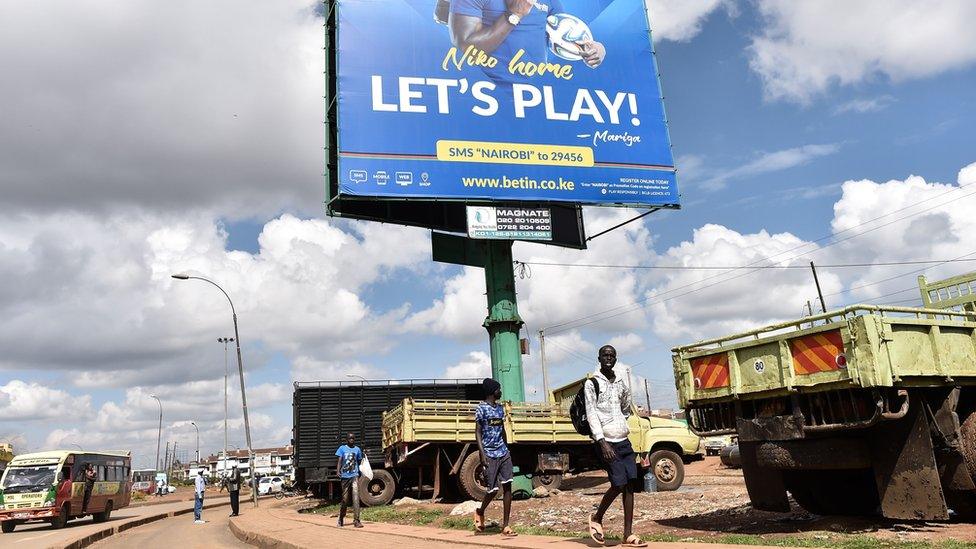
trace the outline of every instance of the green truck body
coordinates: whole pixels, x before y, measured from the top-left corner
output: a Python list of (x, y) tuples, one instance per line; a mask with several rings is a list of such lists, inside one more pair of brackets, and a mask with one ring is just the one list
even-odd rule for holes
[(933, 283), (919, 279), (925, 309), (860, 305), (673, 349), (673, 367), (680, 404), (685, 408), (691, 429), (703, 436), (738, 434), (746, 483), (754, 506), (766, 510), (789, 510), (788, 492), (798, 504), (818, 514), (866, 514), (880, 511), (886, 518), (947, 520), (950, 508), (959, 514), (976, 514), (976, 346), (976, 273)]
[[(483, 497), (485, 489), (478, 478), (480, 463), (475, 440), (474, 412), (478, 402), (457, 400), (427, 400), (407, 398), (398, 406), (384, 413), (382, 427), (384, 452), (388, 469), (429, 471), (440, 493), (439, 481), (445, 472), (456, 481), (458, 488), (465, 497), (476, 499)], [(549, 403), (505, 403), (505, 430), (514, 465), (524, 474), (532, 474), (534, 485), (557, 489), (564, 473), (576, 473), (602, 468), (590, 439), (575, 432), (567, 410), (583, 380), (579, 380), (555, 390)], [(691, 432), (685, 424), (668, 419), (639, 416), (635, 407), (628, 422), (631, 430), (630, 438), (640, 463), (655, 472), (661, 489), (672, 490), (679, 488), (683, 478), (683, 463), (700, 459), (700, 438)]]

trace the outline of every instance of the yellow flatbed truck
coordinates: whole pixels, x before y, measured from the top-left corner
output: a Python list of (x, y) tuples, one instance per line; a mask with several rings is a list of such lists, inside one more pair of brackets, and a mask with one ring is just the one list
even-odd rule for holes
[[(462, 495), (480, 501), (486, 489), (480, 480), (480, 462), (476, 444), (474, 414), (478, 401), (448, 400), (428, 400), (408, 398), (383, 415), (382, 430), (386, 469), (418, 480), (420, 486), (429, 475), (435, 494), (441, 492), (441, 478), (453, 478)], [(564, 474), (602, 469), (589, 438), (576, 433), (567, 411), (583, 379), (554, 390), (550, 403), (504, 403), (506, 413), (505, 430), (514, 465), (524, 474), (531, 474), (534, 486), (559, 487)], [(690, 432), (684, 423), (667, 419), (639, 417), (635, 408), (629, 420), (631, 441), (641, 464), (654, 470), (660, 490), (675, 490), (682, 484), (684, 474), (683, 463), (701, 459), (699, 437)]]
[(919, 279), (924, 308), (885, 307), (861, 305), (674, 348), (673, 363), (677, 391), (693, 431), (703, 436), (737, 434), (746, 484), (754, 508), (770, 511), (789, 511), (788, 493), (803, 508), (818, 514), (877, 514), (896, 519), (947, 520), (950, 512), (976, 519), (976, 277), (975, 273), (933, 283)]

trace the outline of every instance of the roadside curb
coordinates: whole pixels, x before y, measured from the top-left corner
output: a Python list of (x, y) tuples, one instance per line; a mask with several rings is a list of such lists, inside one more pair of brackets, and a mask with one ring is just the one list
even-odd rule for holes
[[(194, 508), (191, 508), (172, 511), (131, 519), (105, 528), (96, 532), (89, 534), (63, 545), (52, 546), (52, 549), (81, 549), (89, 546), (96, 542), (131, 529), (161, 520), (192, 513)], [(228, 501), (209, 504), (204, 504), (203, 510), (229, 505)]]

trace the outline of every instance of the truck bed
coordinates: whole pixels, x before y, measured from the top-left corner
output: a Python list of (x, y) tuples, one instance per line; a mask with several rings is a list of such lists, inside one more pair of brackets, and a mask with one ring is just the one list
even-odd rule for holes
[(896, 387), (914, 384), (944, 384), (948, 379), (960, 384), (976, 384), (976, 313), (946, 310), (856, 305), (840, 310), (673, 349), (673, 367), (681, 405), (686, 408), (701, 404), (846, 388)]
[[(474, 412), (479, 402), (474, 400), (428, 400), (407, 398), (383, 416), (383, 448), (404, 442), (475, 442)], [(570, 442), (591, 443), (590, 439), (576, 433), (568, 415), (556, 405), (523, 403), (515, 404), (505, 402), (504, 406), (506, 414), (505, 429), (508, 443), (543, 443)]]

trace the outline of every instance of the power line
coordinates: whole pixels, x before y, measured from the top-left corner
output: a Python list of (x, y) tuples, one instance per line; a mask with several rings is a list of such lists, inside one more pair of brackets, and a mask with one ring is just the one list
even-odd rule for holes
[[(761, 270), (756, 265), (786, 254), (851, 231), (857, 228), (931, 201), (959, 190), (973, 186), (972, 184), (956, 187), (932, 197), (863, 222), (849, 228), (794, 247), (769, 257), (760, 259), (746, 266), (733, 268), (705, 278), (632, 303), (615, 307), (548, 327), (546, 331), (554, 334), (559, 333), (568, 329), (553, 331), (554, 329), (575, 324), (574, 329), (620, 316), (638, 310), (642, 304), (655, 298), (659, 297), (712, 280), (742, 269), (751, 268), (746, 273), (712, 283), (669, 298), (651, 303), (652, 304), (662, 303), (752, 274)], [(926, 212), (949, 203), (944, 202), (878, 226), (830, 243), (810, 252), (815, 253), (832, 246)], [(578, 322), (610, 313), (625, 308), (629, 308), (622, 312), (580, 324)], [(975, 191), (953, 199), (953, 201), (976, 194)], [(793, 260), (801, 256), (797, 255), (789, 260)]]
[[(583, 268), (603, 268), (645, 270), (705, 271), (716, 270), (739, 270), (749, 268), (755, 269), (784, 270), (809, 270), (809, 265), (792, 265), (734, 266), (685, 266), (663, 265), (626, 265), (604, 264), (591, 264), (521, 261), (515, 261), (517, 266), (547, 266)], [(817, 269), (866, 268), (884, 266), (896, 266), (942, 264), (956, 262), (976, 262), (976, 258), (968, 259), (923, 260), (911, 261), (896, 261), (838, 264), (817, 264)]]

